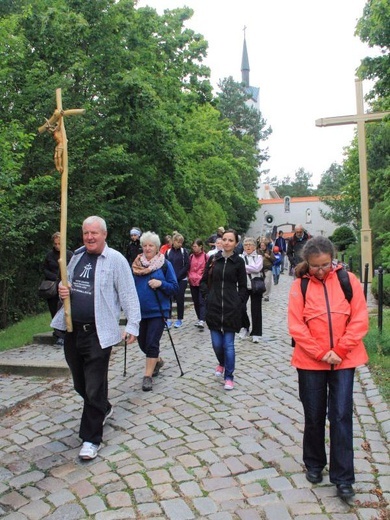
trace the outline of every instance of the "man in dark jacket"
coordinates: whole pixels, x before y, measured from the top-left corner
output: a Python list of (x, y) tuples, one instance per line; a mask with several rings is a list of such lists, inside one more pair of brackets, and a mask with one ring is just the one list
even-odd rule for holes
[(130, 241), (127, 247), (125, 256), (128, 261), (130, 266), (131, 266), (136, 257), (143, 252), (140, 242), (141, 230), (138, 228), (132, 228), (130, 231)]
[(281, 229), (278, 234), (278, 238), (275, 241), (275, 246), (277, 246), (281, 255), (281, 266), (280, 273), (282, 274), (284, 270), (285, 257), (286, 255), (287, 249), (287, 245), (286, 241), (283, 236), (283, 232)]
[(287, 255), (290, 263), (290, 267), (293, 268), (303, 260), (302, 253), (303, 248), (306, 243), (311, 237), (311, 236), (308, 232), (304, 230), (302, 224), (297, 224), (295, 227), (295, 233), (291, 238), (288, 243), (287, 251)]

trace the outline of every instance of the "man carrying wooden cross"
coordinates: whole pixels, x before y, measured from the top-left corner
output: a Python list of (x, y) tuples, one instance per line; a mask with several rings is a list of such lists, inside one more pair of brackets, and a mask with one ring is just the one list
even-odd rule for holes
[[(135, 342), (139, 332), (140, 308), (133, 277), (128, 262), (122, 254), (108, 246), (106, 242), (107, 232), (106, 222), (100, 217), (92, 216), (84, 220), (82, 230), (84, 246), (76, 250), (68, 266), (69, 281), (67, 285), (59, 284), (59, 294), (62, 299), (69, 298), (71, 303), (72, 331), (65, 333), (64, 348), (65, 357), (71, 371), (75, 389), (84, 400), (79, 435), (83, 442), (79, 456), (83, 460), (94, 459), (97, 455), (103, 436), (103, 427), (106, 421), (113, 413), (113, 408), (108, 399), (108, 368), (112, 347), (124, 339), (128, 345)], [(65, 311), (62, 306), (52, 321), (51, 326), (63, 330), (65, 326)], [(127, 320), (125, 330), (122, 334), (119, 324), (121, 308)]]

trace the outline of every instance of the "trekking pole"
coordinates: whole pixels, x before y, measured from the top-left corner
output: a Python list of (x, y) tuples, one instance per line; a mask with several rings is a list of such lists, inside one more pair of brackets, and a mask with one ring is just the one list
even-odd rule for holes
[(174, 345), (172, 337), (169, 329), (167, 325), (166, 319), (164, 316), (162, 307), (160, 299), (158, 294), (157, 289), (154, 291), (156, 296), (159, 308), (168, 333), (173, 350), (180, 370), (180, 376), (181, 378), (184, 374), (177, 353), (176, 349)]

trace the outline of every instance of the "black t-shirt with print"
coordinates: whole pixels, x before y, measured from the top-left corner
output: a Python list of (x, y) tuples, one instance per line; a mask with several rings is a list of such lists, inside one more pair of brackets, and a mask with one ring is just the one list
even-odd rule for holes
[(71, 300), (71, 306), (72, 320), (76, 322), (87, 323), (95, 323), (94, 301), (95, 279), (95, 274), (97, 259), (99, 255), (90, 254), (85, 252), (76, 266), (73, 274)]

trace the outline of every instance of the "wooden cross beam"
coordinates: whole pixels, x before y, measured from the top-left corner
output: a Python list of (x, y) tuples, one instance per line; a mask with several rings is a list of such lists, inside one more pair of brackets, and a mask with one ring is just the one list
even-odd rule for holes
[(353, 115), (341, 116), (317, 119), (315, 122), (316, 126), (333, 126), (351, 124), (357, 124), (358, 138), (359, 163), (360, 183), (361, 211), (361, 217), (362, 221), (361, 228), (361, 253), (362, 269), (364, 269), (365, 263), (369, 265), (368, 283), (372, 281), (373, 268), (372, 247), (372, 235), (369, 222), (369, 205), (368, 188), (367, 165), (366, 148), (365, 125), (368, 122), (379, 121), (390, 114), (390, 112), (380, 112), (364, 113), (364, 105), (362, 81), (356, 78), (355, 82), (357, 114)]
[[(45, 124), (38, 128), (39, 134), (47, 131), (51, 132), (56, 143), (54, 158), (55, 167), (61, 176), (61, 208), (60, 231), (60, 253), (59, 262), (61, 277), (61, 281), (64, 286), (68, 286), (66, 259), (67, 225), (67, 205), (68, 183), (68, 153), (66, 132), (63, 118), (67, 116), (85, 114), (85, 109), (77, 109), (63, 110), (61, 88), (56, 89), (56, 101), (57, 107), (50, 119), (46, 120)], [(71, 315), (70, 298), (64, 299), (64, 306), (67, 331), (72, 332), (72, 324)]]

